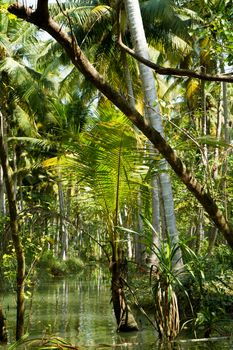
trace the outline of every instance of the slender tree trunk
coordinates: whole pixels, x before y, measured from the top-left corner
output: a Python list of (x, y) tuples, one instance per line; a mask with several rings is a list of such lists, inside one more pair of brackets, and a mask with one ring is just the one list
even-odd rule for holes
[(203, 241), (204, 235), (204, 212), (202, 206), (199, 210), (197, 218), (197, 224), (195, 233), (196, 239), (195, 250), (196, 254), (198, 254), (200, 249), (201, 243)]
[[(201, 97), (202, 115), (201, 126), (202, 136), (205, 137), (207, 136), (207, 113), (206, 98), (205, 85), (205, 81), (202, 81), (201, 84)], [(204, 144), (203, 147), (203, 164), (206, 169), (208, 165), (208, 149), (206, 144)], [(202, 67), (202, 72), (205, 73), (205, 69), (206, 68)]]
[(208, 255), (212, 255), (214, 249), (215, 243), (217, 238), (218, 230), (215, 226), (211, 226), (213, 227), (210, 227), (208, 234), (208, 238), (209, 242), (208, 247)]
[[(128, 65), (126, 53), (122, 50), (122, 56), (125, 75), (126, 85), (127, 85), (128, 97), (129, 104), (134, 108), (136, 103), (135, 100), (134, 92), (133, 88), (132, 79)], [(145, 249), (145, 245), (140, 242), (140, 236), (136, 236), (134, 240), (135, 244), (135, 261), (138, 265), (142, 265), (145, 256), (144, 256), (143, 252)], [(143, 222), (140, 215), (142, 206), (141, 196), (140, 189), (138, 195), (137, 203), (138, 207), (137, 214), (138, 228), (137, 228), (139, 233), (143, 233)]]
[[(11, 233), (17, 261), (17, 270), (16, 274), (17, 292), (17, 313), (16, 336), (17, 341), (23, 336), (24, 332), (24, 313), (25, 309), (24, 300), (25, 302), (24, 294), (25, 272), (25, 259), (24, 252), (20, 237), (19, 225), (18, 224), (17, 206), (15, 197), (14, 186), (8, 161), (7, 153), (3, 135), (0, 132), (0, 158), (4, 176), (9, 209), (10, 221)], [(2, 128), (2, 115), (0, 112), (0, 131)]]
[(143, 234), (144, 228), (143, 221), (141, 215), (142, 202), (141, 195), (141, 189), (138, 194), (137, 201), (137, 215), (136, 213), (137, 219), (137, 231), (139, 234), (140, 235), (135, 235), (135, 240), (134, 238), (135, 244), (135, 262), (140, 266), (142, 266), (144, 262), (145, 258), (145, 244), (141, 242), (143, 240), (141, 235)]
[[(0, 262), (5, 251), (5, 248), (8, 243), (8, 241), (9, 240), (5, 239), (5, 230), (3, 218), (5, 217), (6, 213), (5, 197), (5, 193), (4, 176), (2, 167), (0, 161), (0, 218), (2, 221), (2, 230), (1, 234), (0, 251)], [(0, 118), (2, 118), (0, 125), (1, 125), (1, 129), (0, 132), (3, 137), (4, 134), (4, 128), (3, 123), (4, 125), (4, 120), (3, 116), (0, 111)], [(1, 267), (0, 269), (1, 271)]]
[(154, 175), (151, 181), (153, 190), (152, 191), (152, 228), (153, 226), (152, 235), (152, 248), (150, 258), (150, 262), (153, 266), (154, 265), (158, 263), (158, 259), (156, 253), (157, 248), (161, 247), (160, 246), (161, 234), (161, 216), (160, 205), (159, 184), (158, 177)]
[(5, 216), (5, 196), (3, 176), (3, 173), (1, 165), (0, 166), (0, 214), (1, 216)]
[[(4, 180), (4, 176), (1, 164), (0, 165), (0, 214), (3, 216), (5, 216), (6, 212), (5, 203), (5, 197)], [(3, 138), (4, 136), (4, 118), (0, 111), (1, 124), (0, 122), (1, 128), (0, 132), (2, 136)]]
[[(212, 169), (212, 176), (214, 181), (216, 181), (218, 177), (219, 173), (219, 168), (220, 164), (219, 157), (219, 147), (217, 146), (214, 151), (214, 163)], [(221, 136), (222, 128), (222, 114), (220, 111), (220, 99), (221, 101), (220, 97), (218, 101), (217, 113), (216, 132), (216, 140), (219, 141)]]
[(129, 68), (127, 58), (125, 51), (122, 50), (121, 56), (122, 58), (124, 71), (125, 75), (125, 79), (127, 87), (128, 96), (127, 97), (130, 104), (134, 109), (135, 107), (135, 99), (133, 87), (131, 74)]
[[(229, 144), (230, 140), (229, 133), (229, 125), (228, 127), (229, 122), (228, 109), (227, 88), (227, 83), (223, 81), (222, 86), (222, 104), (223, 108), (224, 128), (224, 137), (226, 144)], [(222, 166), (222, 183), (223, 195), (224, 205), (226, 216), (227, 218), (228, 216), (228, 202), (227, 185), (227, 181), (228, 161), (228, 156), (230, 152), (230, 148), (226, 149), (226, 154), (225, 159)], [(223, 66), (222, 71), (224, 71), (224, 67)]]
[(61, 256), (62, 260), (66, 260), (67, 259), (68, 245), (68, 233), (65, 221), (65, 207), (64, 194), (61, 180), (59, 178), (58, 185), (59, 205), (60, 217), (59, 230), (60, 234), (61, 252)]
[[(215, 226), (211, 226), (209, 229), (208, 236), (208, 255), (211, 255), (213, 252), (218, 232), (218, 230)], [(218, 178), (219, 174), (220, 160), (219, 148), (217, 145), (214, 150), (214, 163), (212, 169), (212, 177), (215, 182)], [(217, 111), (216, 133), (216, 140), (219, 141), (221, 136), (222, 128), (222, 114), (220, 110), (221, 103), (221, 99), (219, 96)]]

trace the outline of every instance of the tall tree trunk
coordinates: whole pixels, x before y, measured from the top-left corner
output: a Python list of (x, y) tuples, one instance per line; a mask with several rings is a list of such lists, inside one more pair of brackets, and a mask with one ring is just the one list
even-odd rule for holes
[[(220, 162), (219, 157), (219, 148), (217, 145), (214, 150), (214, 163), (212, 169), (212, 177), (214, 181), (216, 181), (218, 177), (219, 173)], [(216, 128), (216, 132), (215, 136), (217, 141), (219, 141), (221, 136), (222, 128), (222, 114), (220, 110), (221, 103), (221, 99), (219, 96), (217, 111), (217, 117)]]
[(201, 243), (203, 241), (204, 237), (204, 212), (202, 206), (200, 209), (199, 207), (197, 218), (197, 224), (195, 234), (196, 238), (195, 247), (195, 253), (198, 254), (200, 249)]
[[(136, 104), (135, 99), (132, 81), (132, 79), (128, 65), (126, 53), (122, 51), (123, 67), (124, 67), (125, 79), (127, 87), (129, 105), (130, 104), (134, 109)], [(135, 248), (135, 261), (138, 265), (142, 265), (145, 257), (145, 254), (142, 253), (145, 251), (145, 246), (144, 244), (140, 242), (140, 236), (136, 236), (135, 238), (134, 236)], [(138, 226), (137, 228), (139, 233), (143, 233), (143, 223), (142, 219), (140, 215), (142, 206), (141, 195), (141, 187), (139, 190), (137, 201), (138, 210), (137, 211), (137, 217), (136, 221), (138, 222)]]
[[(6, 213), (5, 202), (5, 198), (4, 181), (4, 177), (2, 167), (0, 164), (0, 215), (4, 216)], [(0, 122), (1, 128), (0, 132), (2, 136), (3, 138), (4, 136), (4, 118), (0, 111), (1, 124)]]
[(68, 245), (68, 234), (67, 227), (65, 221), (65, 207), (64, 194), (63, 190), (62, 183), (61, 179), (59, 179), (58, 184), (59, 205), (60, 218), (59, 227), (60, 238), (61, 248), (61, 256), (62, 260), (66, 260), (67, 259)]
[(215, 226), (213, 226), (209, 228), (208, 237), (209, 244), (208, 245), (208, 254), (209, 256), (212, 255), (214, 249), (215, 243), (217, 238), (218, 230)]
[[(223, 81), (222, 86), (222, 105), (223, 109), (224, 127), (224, 137), (226, 144), (230, 144), (229, 127), (228, 105), (227, 92), (227, 83)], [(228, 156), (230, 152), (230, 148), (228, 147), (226, 151), (225, 159), (222, 166), (222, 182), (223, 196), (224, 206), (226, 214), (226, 217), (228, 217), (228, 203), (227, 184), (227, 180), (228, 160)], [(222, 70), (224, 73), (224, 67), (222, 63)]]
[[(211, 173), (214, 181), (217, 181), (219, 175), (220, 161), (220, 157), (219, 148), (217, 145), (214, 150), (214, 164), (213, 164)], [(215, 244), (217, 238), (218, 230), (215, 226), (213, 226), (209, 228), (208, 235), (208, 253), (210, 256), (213, 252)], [(220, 110), (221, 104), (221, 97), (219, 97), (217, 107), (217, 113), (216, 130), (216, 134), (215, 136), (217, 141), (219, 141), (221, 136), (222, 128), (222, 114)]]
[(122, 50), (121, 54), (123, 65), (124, 72), (125, 76), (126, 85), (127, 87), (127, 92), (128, 94), (127, 98), (130, 104), (134, 109), (135, 107), (135, 99), (133, 87), (131, 74), (129, 68), (127, 58), (125, 51)]
[[(207, 113), (206, 98), (205, 85), (205, 81), (201, 81), (201, 103), (202, 113), (201, 128), (202, 136), (205, 137), (207, 136)], [(208, 165), (208, 149), (206, 144), (204, 144), (203, 147), (203, 164), (206, 169), (207, 169)], [(202, 71), (204, 74), (206, 70), (205, 67), (202, 67)]]
[[(160, 232), (160, 210), (159, 189), (159, 185), (158, 176), (155, 174), (152, 175), (151, 183), (152, 207), (152, 228), (153, 226), (152, 235), (152, 243), (150, 261), (151, 263), (155, 263), (157, 260), (154, 247), (159, 247), (160, 243), (159, 244)], [(123, 52), (124, 64), (126, 81), (128, 89), (128, 96), (130, 105), (135, 108), (136, 103), (135, 100), (133, 88), (132, 81), (130, 73), (127, 62), (127, 58), (124, 51)], [(141, 266), (146, 255), (142, 253), (145, 249), (145, 245), (139, 242), (140, 238), (136, 237), (135, 254), (136, 262)], [(138, 219), (139, 233), (143, 233), (143, 222), (139, 213)], [(140, 210), (141, 203), (140, 194), (139, 192), (138, 204)], [(150, 144), (151, 152), (153, 155), (154, 149), (152, 144)]]
[(139, 234), (140, 235), (135, 235), (134, 239), (135, 245), (135, 262), (140, 266), (142, 266), (144, 262), (145, 258), (145, 245), (142, 241), (142, 236), (144, 229), (143, 221), (141, 215), (142, 202), (141, 195), (141, 190), (140, 188), (137, 198), (137, 211), (135, 217), (136, 215), (137, 227), (137, 231)]
[[(18, 220), (16, 198), (15, 200), (14, 186), (8, 161), (8, 157), (4, 140), (2, 133), (0, 133), (0, 158), (4, 176), (7, 196), (9, 209), (10, 221), (11, 233), (17, 261), (17, 270), (16, 274), (17, 292), (17, 310), (16, 333), (16, 340), (20, 339), (24, 334), (24, 315), (25, 307), (24, 300), (25, 302), (24, 294), (25, 272), (25, 259), (23, 247), (21, 241)], [(0, 130), (2, 130), (2, 115), (0, 111)]]
[(5, 198), (4, 187), (3, 174), (2, 167), (0, 164), (0, 215), (3, 216), (5, 215)]
[(158, 176), (153, 176), (152, 181), (151, 179), (152, 187), (152, 228), (153, 226), (152, 235), (152, 247), (150, 257), (150, 262), (153, 266), (153, 264), (157, 264), (158, 260), (155, 247), (160, 247), (161, 233), (161, 227), (163, 226), (161, 220), (160, 200), (160, 196), (159, 191), (160, 193), (159, 185), (159, 181)]
[(159, 247), (160, 242), (160, 230), (161, 232), (160, 224), (161, 218), (160, 220), (161, 215), (160, 210), (160, 199), (159, 186), (159, 182), (157, 176), (154, 176), (152, 180), (152, 184), (154, 191), (153, 189), (152, 196), (152, 210), (153, 214), (152, 221), (152, 225), (154, 229), (154, 231), (152, 235), (152, 240), (154, 245), (158, 247)]
[[(144, 97), (145, 111), (145, 115), (149, 123), (153, 127), (163, 136), (163, 129), (159, 106), (157, 102), (156, 106), (157, 96), (153, 72), (150, 68), (140, 63), (139, 64), (140, 75), (141, 79)], [(141, 16), (140, 8), (138, 0), (124, 0), (132, 39), (134, 44), (135, 53), (149, 60), (149, 52)], [(166, 161), (162, 159), (159, 163), (160, 175), (159, 175), (161, 187), (162, 199), (164, 203), (165, 214), (168, 234), (170, 235), (171, 243), (175, 245), (178, 241), (178, 232), (176, 227), (176, 223), (171, 183), (169, 175), (167, 172), (167, 165)], [(174, 261), (174, 265), (181, 262), (181, 253), (178, 249)], [(157, 216), (158, 212), (158, 208), (153, 207), (154, 208)], [(155, 198), (157, 198), (157, 194), (151, 195)], [(158, 188), (151, 187), (157, 192)], [(155, 180), (152, 179), (152, 185), (154, 185)], [(158, 228), (158, 223), (155, 227)]]

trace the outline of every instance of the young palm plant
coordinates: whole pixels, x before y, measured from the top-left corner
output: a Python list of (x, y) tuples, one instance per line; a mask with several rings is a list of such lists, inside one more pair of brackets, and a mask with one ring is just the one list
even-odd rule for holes
[[(99, 105), (98, 114), (78, 136), (70, 131), (68, 138), (63, 139), (59, 160), (54, 157), (43, 162), (44, 166), (52, 168), (57, 172), (59, 166), (60, 179), (65, 185), (71, 180), (73, 186), (76, 190), (76, 196), (73, 200), (73, 206), (77, 206), (81, 216), (86, 218), (79, 223), (82, 231), (88, 234), (82, 236), (81, 232), (77, 232), (77, 240), (87, 240), (87, 236), (92, 237), (94, 242), (98, 241), (101, 246), (105, 246), (112, 278), (112, 300), (117, 322), (117, 330), (126, 331), (138, 329), (137, 324), (132, 314), (124, 293), (124, 281), (127, 276), (127, 242), (117, 228), (122, 212), (128, 211), (128, 213), (134, 210), (137, 196), (143, 177), (145, 169), (140, 167), (142, 155), (137, 147), (141, 148), (142, 142), (133, 128), (118, 111), (105, 103), (101, 109)], [(63, 137), (65, 129), (63, 128)]]
[(179, 310), (176, 292), (176, 287), (181, 284), (179, 277), (181, 271), (173, 269), (173, 259), (177, 257), (177, 251), (179, 248), (178, 244), (173, 244), (169, 241), (165, 241), (161, 243), (160, 248), (155, 247), (154, 252), (157, 257), (158, 264), (151, 266), (150, 278), (151, 284), (155, 307), (155, 319), (160, 339), (165, 340), (172, 340), (179, 334), (180, 328), (180, 323)]
[[(102, 214), (105, 219), (107, 232), (111, 247), (111, 256), (109, 259), (109, 266), (112, 277), (112, 298), (113, 306), (117, 322), (117, 329), (120, 331), (129, 331), (138, 329), (137, 324), (132, 314), (124, 293), (124, 281), (127, 276), (127, 253), (125, 247), (126, 243), (123, 237), (117, 228), (120, 214), (124, 207), (130, 207), (135, 199), (141, 182), (133, 173), (140, 158), (137, 153), (137, 146), (135, 138), (135, 131), (128, 124), (122, 116), (112, 109), (109, 109), (109, 114), (102, 112), (101, 122), (96, 126), (88, 136), (89, 142), (89, 149), (93, 150), (90, 154), (92, 158), (92, 162), (94, 166), (94, 170), (89, 178), (89, 184), (92, 189), (96, 204), (98, 203), (100, 208), (102, 208)], [(114, 114), (116, 121), (112, 118)]]

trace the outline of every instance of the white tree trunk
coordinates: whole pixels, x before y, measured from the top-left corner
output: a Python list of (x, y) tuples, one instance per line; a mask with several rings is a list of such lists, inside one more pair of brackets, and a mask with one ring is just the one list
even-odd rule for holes
[[(157, 100), (157, 96), (153, 72), (150, 68), (140, 63), (139, 64), (140, 74), (144, 96), (145, 112), (146, 117), (151, 125), (152, 126), (163, 135), (163, 129), (159, 106)], [(149, 52), (141, 16), (140, 8), (138, 0), (124, 0), (125, 7), (127, 15), (134, 48), (136, 53), (144, 58), (149, 59)], [(160, 178), (162, 198), (164, 205), (167, 229), (171, 239), (171, 243), (174, 244), (178, 242), (178, 234), (176, 226), (176, 221), (174, 211), (174, 205), (171, 185), (170, 178), (167, 172), (167, 164), (163, 159), (160, 162)], [(174, 260), (174, 263), (182, 257), (179, 252)], [(152, 178), (152, 185), (154, 180)]]
[[(131, 74), (129, 68), (126, 55), (125, 52), (122, 52), (122, 59), (124, 66), (125, 79), (127, 87), (128, 96), (128, 100), (131, 106), (135, 107), (136, 105), (133, 87)], [(144, 261), (145, 256), (146, 255), (142, 253), (145, 251), (145, 245), (141, 243), (139, 238), (140, 236), (136, 237), (134, 237), (135, 249), (135, 261), (139, 264), (137, 265), (142, 265)], [(138, 231), (141, 235), (143, 233), (144, 227), (142, 219), (140, 215), (141, 213), (142, 204), (141, 197), (141, 190), (139, 190), (138, 197), (138, 206), (137, 215), (138, 227)], [(128, 258), (132, 258), (133, 254), (133, 250), (131, 238), (129, 233), (128, 238)]]
[(61, 250), (61, 254), (62, 260), (66, 260), (67, 259), (68, 245), (68, 233), (65, 221), (65, 205), (63, 189), (61, 180), (59, 178), (58, 185), (59, 204), (60, 214), (60, 230)]
[(152, 234), (152, 244), (153, 244), (151, 253), (150, 258), (150, 263), (152, 264), (156, 264), (158, 260), (157, 257), (154, 247), (159, 247), (160, 245), (161, 234), (160, 205), (159, 186), (159, 182), (157, 176), (154, 175), (151, 180), (152, 190), (152, 225), (153, 229)]
[[(231, 142), (229, 131), (229, 118), (227, 88), (227, 84), (226, 82), (222, 82), (222, 108), (223, 112), (224, 132), (224, 139), (226, 143), (226, 144), (230, 144)], [(228, 212), (229, 210), (228, 200), (227, 185), (227, 180), (228, 162), (228, 158), (231, 152), (231, 147), (228, 147), (225, 152), (225, 159), (222, 165), (222, 184), (223, 199), (226, 218), (228, 218), (229, 214)], [(220, 62), (220, 68), (222, 73), (225, 73), (225, 69), (223, 59)]]

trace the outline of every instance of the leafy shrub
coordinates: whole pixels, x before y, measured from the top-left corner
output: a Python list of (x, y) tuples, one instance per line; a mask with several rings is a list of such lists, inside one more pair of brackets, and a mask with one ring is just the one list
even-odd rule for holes
[(54, 260), (51, 264), (49, 268), (49, 272), (54, 276), (57, 277), (61, 277), (66, 275), (66, 266), (65, 261)]
[(219, 246), (215, 248), (215, 252), (214, 257), (217, 259), (216, 264), (217, 266), (218, 261), (221, 266), (221, 268), (225, 268), (225, 267), (229, 268), (233, 268), (233, 253), (230, 247), (229, 247), (225, 245), (219, 245)]
[(79, 258), (75, 257), (70, 257), (65, 261), (66, 269), (67, 273), (77, 273), (81, 270), (83, 269), (84, 265), (83, 261)]
[(45, 271), (54, 276), (62, 276), (60, 277), (67, 275), (71, 273), (78, 273), (82, 269), (84, 265), (82, 260), (79, 258), (75, 257), (71, 257), (64, 261), (54, 256), (52, 251), (46, 251), (43, 255), (40, 260), (39, 265), (40, 270)]
[(41, 269), (48, 269), (51, 265), (52, 264), (55, 262), (56, 258), (54, 256), (52, 251), (48, 251), (44, 252), (39, 261), (38, 266)]

